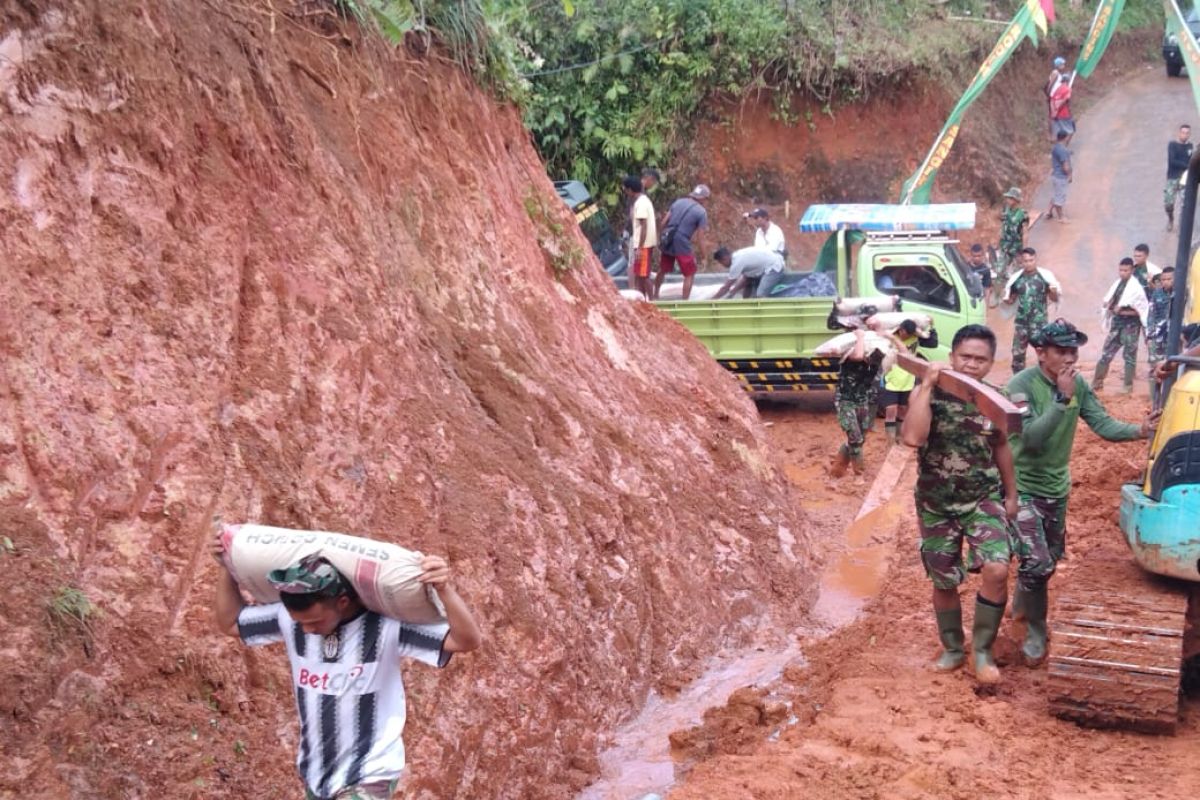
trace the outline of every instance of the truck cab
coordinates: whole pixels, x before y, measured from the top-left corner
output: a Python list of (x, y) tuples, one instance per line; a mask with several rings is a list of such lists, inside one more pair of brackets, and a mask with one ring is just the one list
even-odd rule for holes
[[(838, 297), (899, 296), (903, 310), (929, 314), (939, 335), (939, 345), (922, 353), (932, 360), (946, 360), (954, 333), (964, 325), (985, 323), (986, 311), (982, 285), (958, 253), (954, 231), (974, 228), (974, 203), (915, 206), (848, 204), (810, 206), (799, 224), (802, 232), (827, 234), (827, 240), (813, 271), (789, 274), (782, 283), (783, 295), (759, 299), (659, 301), (655, 304), (682, 323), (700, 339), (719, 362), (736, 375), (749, 393), (800, 392), (835, 389), (839, 364), (833, 359), (814, 357), (815, 348), (833, 335), (827, 324), (835, 297), (787, 296), (789, 286), (800, 286), (811, 272), (827, 272)], [(724, 280), (717, 274), (704, 283)]]
[(613, 229), (609, 221), (584, 184), (579, 181), (554, 181), (554, 186), (558, 195), (570, 209), (597, 257), (608, 274), (614, 278), (625, 275), (628, 266), (624, 246), (620, 237)]

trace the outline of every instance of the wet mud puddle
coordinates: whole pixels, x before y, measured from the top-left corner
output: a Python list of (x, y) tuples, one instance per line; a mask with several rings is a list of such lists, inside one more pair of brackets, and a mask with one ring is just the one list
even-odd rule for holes
[[(699, 724), (706, 709), (723, 704), (732, 692), (745, 686), (765, 687), (778, 679), (787, 665), (804, 662), (798, 641), (790, 644), (717, 657), (713, 666), (676, 696), (668, 699), (653, 692), (638, 716), (617, 730), (613, 744), (600, 756), (601, 776), (577, 796), (577, 800), (634, 800), (664, 796), (676, 781), (676, 762), (670, 753), (670, 733)], [(886, 575), (892, 536), (908, 495), (896, 496), (895, 486), (912, 461), (908, 448), (893, 448), (868, 492), (857, 515), (844, 532), (842, 549), (828, 560), (822, 578), (820, 594), (813, 610), (814, 629), (797, 631), (800, 636), (826, 636), (854, 620), (868, 601), (879, 591)]]

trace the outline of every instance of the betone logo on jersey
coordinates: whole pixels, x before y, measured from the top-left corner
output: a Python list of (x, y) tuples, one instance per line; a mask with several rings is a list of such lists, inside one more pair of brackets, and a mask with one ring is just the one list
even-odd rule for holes
[(299, 687), (328, 695), (363, 694), (375, 691), (376, 663), (345, 665), (303, 659), (293, 665), (293, 675), (295, 684)]

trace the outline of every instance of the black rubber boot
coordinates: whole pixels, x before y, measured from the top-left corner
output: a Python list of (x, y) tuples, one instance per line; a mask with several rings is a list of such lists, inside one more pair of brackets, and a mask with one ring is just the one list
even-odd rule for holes
[(962, 624), (962, 612), (961, 608), (947, 611), (935, 611), (940, 641), (943, 647), (943, 651), (933, 665), (934, 670), (940, 672), (949, 672), (960, 668), (965, 661), (965, 637)]
[(992, 604), (978, 595), (976, 599), (972, 639), (973, 666), (976, 679), (980, 684), (994, 684), (1000, 682), (1001, 677), (992, 652), (992, 647), (997, 636), (1004, 613), (1004, 604)]
[(1048, 596), (1046, 585), (1036, 590), (1023, 592), (1022, 609), (1025, 619), (1026, 633), (1022, 649), (1022, 654), (1027, 665), (1033, 667), (1041, 664), (1045, 659), (1047, 651), (1048, 630), (1047, 625)]

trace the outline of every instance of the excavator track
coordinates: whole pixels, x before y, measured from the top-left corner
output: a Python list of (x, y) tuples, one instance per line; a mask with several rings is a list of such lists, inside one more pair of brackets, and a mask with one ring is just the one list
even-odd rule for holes
[(1089, 580), (1087, 564), (1064, 583), (1051, 616), (1051, 636), (1047, 686), (1051, 713), (1089, 727), (1124, 728), (1150, 733), (1174, 734), (1178, 723), (1188, 597), (1187, 586), (1145, 574), (1130, 560), (1126, 564), (1106, 563), (1103, 579)]

